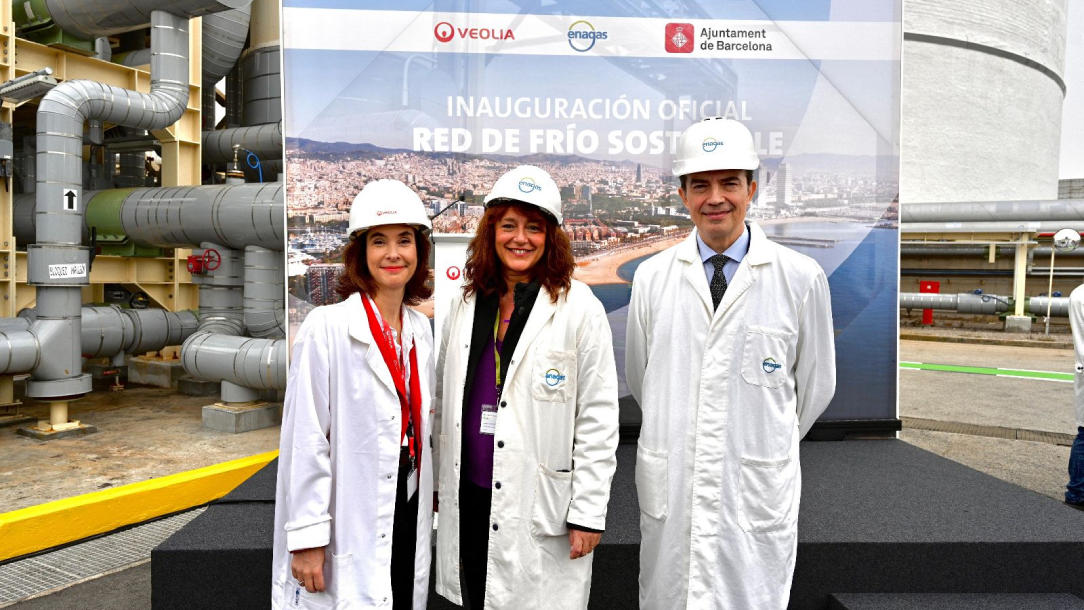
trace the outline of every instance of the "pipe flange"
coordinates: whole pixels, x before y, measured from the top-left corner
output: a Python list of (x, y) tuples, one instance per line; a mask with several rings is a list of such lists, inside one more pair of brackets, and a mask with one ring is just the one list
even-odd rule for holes
[(78, 398), (92, 391), (92, 376), (85, 373), (75, 377), (55, 380), (41, 380), (27, 379), (26, 384), (26, 396), (34, 398)]

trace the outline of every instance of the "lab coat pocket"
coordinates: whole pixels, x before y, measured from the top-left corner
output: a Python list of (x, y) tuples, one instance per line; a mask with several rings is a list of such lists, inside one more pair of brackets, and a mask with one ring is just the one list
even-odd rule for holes
[(635, 480), (640, 510), (643, 514), (655, 519), (665, 519), (668, 514), (668, 454), (664, 451), (654, 451), (640, 446), (637, 451), (637, 458), (635, 472)]
[(770, 329), (750, 326), (746, 331), (743, 349), (741, 374), (747, 383), (764, 387), (774, 388), (782, 386), (789, 374), (788, 339), (786, 335)]
[(355, 572), (354, 560), (351, 553), (332, 555), (332, 572), (328, 590), (336, 600), (359, 600), (361, 593), (358, 589), (357, 576)]
[(293, 578), (288, 578), (284, 585), (284, 598), (286, 603), (285, 607), (290, 609), (321, 610), (332, 610), (334, 607), (334, 599), (328, 591), (314, 593), (310, 593)]
[(740, 511), (739, 520), (740, 526), (747, 532), (764, 532), (784, 529), (793, 525), (797, 514), (797, 505), (795, 494), (798, 484), (795, 458), (788, 457), (780, 460), (762, 460), (747, 458), (741, 458), (739, 482)]
[(567, 517), (572, 495), (572, 472), (557, 472), (540, 463), (537, 471), (531, 530), (535, 537), (568, 535)]
[(576, 353), (571, 351), (541, 351), (534, 355), (534, 363), (530, 385), (532, 389), (532, 397), (536, 400), (550, 402), (567, 402), (575, 398), (576, 370)]

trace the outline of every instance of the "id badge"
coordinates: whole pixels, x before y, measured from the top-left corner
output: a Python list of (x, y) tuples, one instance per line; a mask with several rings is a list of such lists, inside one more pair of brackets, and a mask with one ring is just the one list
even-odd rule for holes
[(493, 436), (495, 434), (497, 419), (497, 405), (482, 404), (482, 408), (479, 434)]
[(407, 500), (412, 499), (418, 488), (418, 473), (417, 469), (412, 469), (409, 474), (407, 480)]

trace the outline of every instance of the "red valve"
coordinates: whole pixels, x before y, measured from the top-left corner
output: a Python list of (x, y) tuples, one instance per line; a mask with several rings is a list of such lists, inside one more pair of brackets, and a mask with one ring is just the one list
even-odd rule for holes
[(203, 254), (203, 259), (202, 261), (203, 265), (207, 271), (213, 271), (220, 267), (221, 261), (221, 255), (216, 249), (206, 249)]

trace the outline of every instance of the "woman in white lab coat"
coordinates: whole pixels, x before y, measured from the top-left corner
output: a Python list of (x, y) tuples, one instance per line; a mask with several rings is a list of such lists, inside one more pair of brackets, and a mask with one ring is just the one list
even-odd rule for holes
[(439, 361), (438, 406), (434, 427), (439, 435), (439, 510), (436, 589), (442, 596), (475, 609), (586, 608), (590, 589), (592, 553), (603, 532), (618, 439), (617, 385), (610, 330), (603, 306), (586, 285), (571, 279), (574, 263), (568, 238), (560, 228), (560, 195), (554, 181), (538, 167), (521, 166), (500, 177), (486, 200), (486, 210), (468, 250), (464, 292), (455, 296), (446, 317)]
[(399, 181), (381, 180), (369, 183), (354, 200), (350, 214), (350, 242), (344, 253), (344, 269), (336, 289), (346, 300), (311, 311), (295, 337), (282, 423), (275, 514), (272, 599), (274, 608), (367, 608), (424, 609), (427, 600), (432, 514), (432, 471), (429, 419), (433, 382), (432, 335), (427, 317), (407, 307), (428, 297), (429, 222), (419, 197)]

